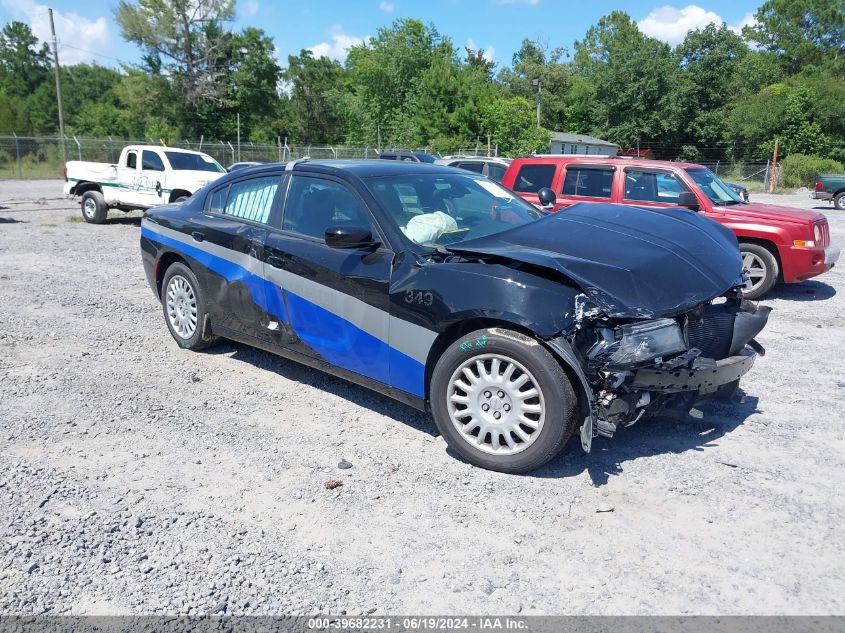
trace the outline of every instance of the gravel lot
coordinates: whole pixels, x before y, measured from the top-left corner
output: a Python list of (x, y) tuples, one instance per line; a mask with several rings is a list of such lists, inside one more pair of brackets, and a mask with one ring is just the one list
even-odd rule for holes
[[(707, 407), (704, 419), (657, 419), (596, 441), (588, 456), (573, 441), (554, 463), (530, 476), (508, 476), (474, 468), (452, 457), (429, 418), (380, 395), (259, 351), (229, 343), (200, 354), (179, 350), (144, 279), (138, 248), (140, 214), (115, 213), (107, 226), (81, 224), (78, 205), (61, 198), (61, 182), (0, 182), (0, 613), (127, 614), (497, 613), (548, 614), (842, 614), (845, 610), (845, 394), (841, 356), (845, 348), (844, 268), (800, 285), (780, 288), (765, 302), (775, 309), (760, 339), (768, 351), (744, 382), (745, 403)], [(824, 205), (836, 244), (845, 246), (845, 216)], [(808, 196), (752, 196), (753, 200), (813, 208)], [(323, 488), (330, 478), (344, 482), (335, 491)], [(338, 469), (342, 457), (352, 463), (352, 469)]]

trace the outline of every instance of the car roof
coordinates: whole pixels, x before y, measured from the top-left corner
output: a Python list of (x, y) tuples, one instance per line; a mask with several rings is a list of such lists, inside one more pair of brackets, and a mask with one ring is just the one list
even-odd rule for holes
[[(333, 175), (351, 174), (360, 178), (384, 176), (414, 173), (419, 174), (455, 174), (454, 168), (429, 163), (407, 162), (398, 162), (369, 159), (322, 159), (320, 160), (305, 160), (295, 161), (294, 171), (318, 173)], [(249, 174), (258, 174), (268, 171), (277, 171), (281, 168), (287, 168), (287, 163), (272, 163), (253, 166), (239, 172), (244, 173), (248, 169)]]
[(523, 156), (515, 159), (513, 163), (549, 164), (586, 163), (590, 164), (603, 163), (611, 165), (617, 165), (643, 167), (674, 167), (683, 169), (694, 168), (703, 168), (703, 166), (694, 163), (623, 157), (616, 156), (582, 155), (576, 156), (554, 155)]

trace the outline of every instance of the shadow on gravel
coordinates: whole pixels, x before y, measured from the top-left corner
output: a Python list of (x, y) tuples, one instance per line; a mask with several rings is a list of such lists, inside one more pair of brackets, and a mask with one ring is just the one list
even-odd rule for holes
[(781, 284), (777, 285), (766, 295), (765, 299), (781, 299), (795, 301), (821, 301), (833, 298), (836, 294), (836, 289), (826, 283), (814, 280), (810, 280), (795, 284)]
[(24, 223), (24, 221), (18, 220), (13, 218), (1, 217), (0, 218), (0, 224), (13, 223)]
[(416, 430), (435, 436), (439, 435), (432, 419), (426, 414), (390, 398), (355, 384), (301, 364), (264, 351), (234, 342), (225, 341), (204, 352), (208, 354), (231, 354), (231, 358), (274, 373), (288, 380), (304, 384), (329, 393), (407, 425)]
[[(611, 476), (624, 473), (623, 463), (627, 461), (666, 453), (677, 454), (692, 450), (703, 451), (718, 445), (715, 441), (734, 430), (752, 414), (757, 412), (758, 397), (746, 396), (744, 403), (715, 403), (701, 406), (704, 416), (701, 420), (690, 417), (680, 419), (669, 417), (656, 417), (619, 431), (610, 439), (600, 437), (594, 438), (590, 455), (583, 452), (576, 434), (559, 456), (547, 465), (525, 476), (545, 478), (569, 477), (587, 471), (594, 485), (598, 487), (606, 484)], [(736, 467), (736, 464), (724, 464), (729, 467)]]
[(122, 225), (132, 225), (140, 227), (142, 218), (141, 216), (131, 216), (129, 217), (111, 217), (106, 220), (105, 224)]

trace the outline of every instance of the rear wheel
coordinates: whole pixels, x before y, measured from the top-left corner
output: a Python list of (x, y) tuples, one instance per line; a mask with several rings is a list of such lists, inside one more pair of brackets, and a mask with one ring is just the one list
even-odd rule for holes
[(537, 468), (556, 456), (574, 432), (576, 424), (576, 397), (567, 376), (553, 356), (534, 339), (512, 330), (492, 328), (473, 332), (454, 342), (438, 360), (433, 373), (430, 392), (432, 412), (438, 428), (451, 448), (472, 464), (487, 469), (510, 473), (526, 472)]
[(766, 294), (776, 283), (779, 272), (779, 267), (776, 257), (766, 248), (758, 244), (748, 243), (740, 243), (740, 251), (743, 263), (743, 269), (748, 275), (749, 279), (743, 292), (745, 298), (755, 300)]
[(86, 222), (91, 223), (100, 224), (105, 222), (107, 218), (108, 208), (102, 193), (98, 191), (89, 191), (84, 193), (81, 199), (81, 209), (83, 218)]
[(839, 192), (834, 198), (834, 205), (837, 210), (845, 210), (845, 192)]
[(206, 308), (203, 294), (197, 279), (193, 272), (184, 264), (178, 262), (171, 265), (166, 271), (162, 285), (162, 304), (165, 320), (172, 336), (182, 348), (197, 351), (209, 345), (214, 340), (205, 335)]

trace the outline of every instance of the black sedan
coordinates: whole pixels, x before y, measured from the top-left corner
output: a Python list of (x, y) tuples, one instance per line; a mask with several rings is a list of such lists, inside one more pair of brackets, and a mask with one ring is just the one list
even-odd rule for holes
[(142, 221), (141, 250), (147, 278), (163, 308), (165, 322), (180, 347), (197, 351), (224, 336), (336, 374), (432, 413), (437, 426), (451, 447), (474, 465), (507, 472), (531, 471), (554, 457), (579, 428), (583, 449), (589, 451), (594, 434), (607, 435), (665, 407), (686, 412), (703, 400), (730, 397), (762, 348), (752, 339), (765, 325), (769, 311), (742, 300), (742, 264), (733, 232), (687, 209), (622, 207), (608, 204), (577, 204), (558, 214), (544, 214), (484, 176), (427, 164), (380, 161), (299, 161), (234, 172), (208, 185), (184, 203), (149, 210)]

